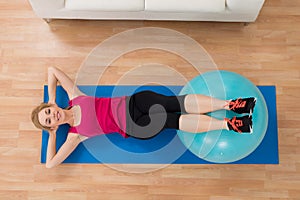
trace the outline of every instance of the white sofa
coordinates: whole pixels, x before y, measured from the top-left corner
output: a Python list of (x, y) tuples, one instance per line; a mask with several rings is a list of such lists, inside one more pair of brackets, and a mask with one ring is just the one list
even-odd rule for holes
[(29, 0), (33, 9), (39, 17), (46, 19), (93, 19), (108, 20), (112, 19), (123, 20), (167, 20), (190, 21), (212, 21), (235, 22), (251, 22), (255, 21), (263, 5), (264, 0)]

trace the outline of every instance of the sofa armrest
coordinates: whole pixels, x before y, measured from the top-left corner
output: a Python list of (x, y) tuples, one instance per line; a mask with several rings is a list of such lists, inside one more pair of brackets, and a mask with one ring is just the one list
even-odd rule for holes
[(241, 15), (246, 16), (247, 20), (244, 22), (252, 22), (256, 20), (262, 7), (264, 3), (264, 0), (226, 0), (226, 9), (230, 12)]
[(258, 13), (261, 9), (264, 3), (264, 0), (230, 0), (226, 0), (226, 5), (228, 10), (236, 12), (256, 12)]
[(59, 10), (64, 9), (65, 0), (29, 0), (30, 3), (35, 13), (41, 18), (52, 18), (50, 17), (54, 15), (52, 14), (56, 12)]

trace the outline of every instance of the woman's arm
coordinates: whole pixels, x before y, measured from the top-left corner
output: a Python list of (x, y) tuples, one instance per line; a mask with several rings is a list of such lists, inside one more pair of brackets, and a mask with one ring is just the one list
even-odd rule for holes
[(46, 168), (52, 168), (58, 165), (64, 161), (75, 149), (81, 141), (83, 141), (88, 138), (86, 137), (78, 135), (80, 134), (69, 133), (67, 138), (65, 142), (61, 147), (57, 153), (56, 150), (56, 130), (55, 132), (51, 132), (50, 130), (49, 134), (48, 145), (47, 149)]
[(47, 150), (46, 161), (46, 166), (47, 168), (47, 163), (49, 163), (51, 159), (55, 156), (56, 152), (56, 130), (50, 130), (52, 131), (48, 131), (49, 135), (48, 142)]
[(57, 68), (53, 67), (49, 67), (48, 70), (48, 89), (49, 99), (49, 103), (55, 104), (56, 94), (56, 87), (58, 82), (60, 82), (61, 86), (64, 88), (68, 95), (70, 99), (72, 99), (78, 96), (83, 95), (85, 94), (83, 93), (82, 93), (74, 83), (64, 72)]
[(56, 104), (56, 90), (57, 82), (58, 82), (54, 75), (53, 70), (54, 69), (50, 67), (49, 69), (48, 67), (48, 93), (49, 99), (48, 103), (52, 104)]

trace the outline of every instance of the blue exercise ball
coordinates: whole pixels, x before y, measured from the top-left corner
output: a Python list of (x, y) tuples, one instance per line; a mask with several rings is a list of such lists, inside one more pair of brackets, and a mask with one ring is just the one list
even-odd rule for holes
[[(252, 134), (248, 133), (237, 133), (233, 131), (223, 130), (218, 130), (195, 134), (182, 131), (177, 131), (179, 138), (189, 150), (200, 158), (213, 163), (227, 163), (237, 161), (247, 156), (257, 148), (263, 139), (267, 129), (268, 121), (268, 110), (263, 96), (257, 87), (246, 78), (238, 74), (227, 71), (210, 71), (194, 78), (181, 90), (180, 95), (189, 94), (201, 94), (225, 100), (234, 99), (241, 97), (256, 97), (257, 100), (256, 105), (252, 114), (253, 124), (253, 130)], [(210, 116), (218, 119), (231, 118), (235, 116), (241, 116), (247, 114), (237, 114), (231, 111), (219, 110), (207, 114)]]

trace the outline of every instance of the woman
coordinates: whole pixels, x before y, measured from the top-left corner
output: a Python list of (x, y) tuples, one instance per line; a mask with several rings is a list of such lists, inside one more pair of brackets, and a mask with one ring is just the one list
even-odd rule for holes
[[(43, 103), (32, 111), (32, 120), (35, 126), (48, 131), (49, 135), (47, 151), (46, 167), (51, 168), (63, 162), (67, 157), (77, 146), (81, 142), (88, 138), (101, 134), (106, 134), (116, 132), (120, 133), (124, 137), (135, 137), (141, 139), (145, 139), (153, 137), (164, 129), (168, 128), (177, 129), (193, 133), (198, 133), (222, 129), (232, 130), (240, 133), (252, 131), (252, 119), (251, 115), (255, 105), (256, 99), (252, 97), (248, 98), (231, 100), (222, 100), (198, 94), (191, 94), (180, 96), (166, 96), (149, 91), (145, 91), (137, 93), (131, 96), (127, 96), (111, 98), (97, 98), (83, 94), (69, 77), (58, 68), (52, 67), (48, 69), (48, 86), (49, 100), (47, 104)], [(237, 113), (251, 113), (242, 117), (235, 117), (231, 119), (218, 120), (205, 115), (205, 113), (221, 109), (231, 110)], [(55, 102), (56, 96), (56, 88), (58, 81), (67, 93), (70, 100), (69, 104), (70, 108), (65, 109), (58, 107)], [(70, 124), (70, 129), (66, 141), (56, 153), (56, 131), (61, 124)]]

